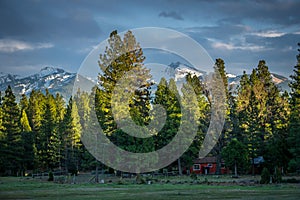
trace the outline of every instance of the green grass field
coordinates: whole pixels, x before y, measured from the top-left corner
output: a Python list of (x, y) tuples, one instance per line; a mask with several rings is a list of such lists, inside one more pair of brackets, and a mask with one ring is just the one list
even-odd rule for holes
[(86, 199), (90, 200), (95, 199), (117, 199), (126, 200), (132, 199), (136, 200), (145, 199), (143, 200), (152, 199), (164, 200), (169, 199), (241, 199), (300, 199), (300, 184), (288, 184), (266, 185), (243, 186), (233, 185), (221, 185), (191, 184), (186, 183), (182, 184), (163, 184), (159, 183), (148, 185), (141, 185), (133, 184), (119, 185), (115, 183), (103, 184), (60, 184), (38, 180), (12, 177), (0, 177), (0, 199), (45, 199), (82, 200)]

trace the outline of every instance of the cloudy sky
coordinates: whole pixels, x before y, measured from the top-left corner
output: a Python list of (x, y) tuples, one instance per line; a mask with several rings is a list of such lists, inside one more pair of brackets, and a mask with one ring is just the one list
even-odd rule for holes
[(131, 1), (103, 0), (87, 1), (75, 0), (71, 1), (57, 0), (48, 1), (44, 0), (0, 0), (0, 72), (18, 74), (23, 76), (35, 73), (45, 66), (61, 67), (68, 71), (76, 72), (87, 55), (95, 46), (108, 37), (111, 31), (116, 29), (120, 32), (141, 27), (161, 27), (173, 29), (186, 34), (201, 44), (207, 51), (213, 59), (220, 58), (225, 60), (227, 71), (231, 73), (240, 74), (244, 70), (250, 72), (252, 68), (256, 67), (259, 60), (264, 59), (272, 72), (288, 76), (292, 73), (293, 67), (296, 63), (297, 45), (300, 40), (300, 1), (285, 0), (251, 1), (205, 1), (173, 0), (159, 1), (153, 0), (149, 1), (135, 0)]

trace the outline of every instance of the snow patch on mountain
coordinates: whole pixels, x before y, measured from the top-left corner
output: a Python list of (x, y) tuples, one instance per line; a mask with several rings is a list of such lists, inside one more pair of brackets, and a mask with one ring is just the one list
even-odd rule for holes
[(279, 84), (287, 80), (288, 79), (284, 77), (276, 74), (271, 74), (272, 80), (275, 84)]

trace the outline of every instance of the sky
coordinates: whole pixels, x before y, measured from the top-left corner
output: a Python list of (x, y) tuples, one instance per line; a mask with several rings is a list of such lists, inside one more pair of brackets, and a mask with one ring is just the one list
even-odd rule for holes
[(260, 60), (265, 60), (271, 72), (277, 73), (287, 77), (293, 73), (293, 67), (296, 63), (297, 45), (300, 40), (300, 1), (294, 0), (240, 1), (180, 0), (151, 1), (135, 0), (120, 1), (114, 0), (74, 0), (70, 1), (64, 0), (0, 0), (0, 72), (15, 74), (22, 76), (30, 75), (38, 72), (42, 68), (48, 66), (59, 67), (71, 72), (76, 72), (86, 57), (97, 45), (108, 37), (113, 30), (120, 32), (143, 27), (158, 27), (172, 29), (184, 33), (199, 43), (213, 59), (222, 58), (225, 62), (227, 72), (241, 75), (244, 70), (249, 73), (255, 68)]

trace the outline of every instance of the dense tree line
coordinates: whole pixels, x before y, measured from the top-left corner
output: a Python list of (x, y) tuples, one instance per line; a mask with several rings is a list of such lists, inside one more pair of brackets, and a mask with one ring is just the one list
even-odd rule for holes
[(45, 93), (33, 90), (28, 98), (23, 94), (18, 104), (10, 86), (6, 90), (4, 95), (1, 99), (1, 113), (0, 117), (1, 121), (0, 138), (1, 145), (0, 150), (0, 170), (1, 174), (13, 175), (22, 174), (27, 170), (32, 170), (36, 173), (46, 171), (50, 171), (55, 169), (76, 174), (79, 169), (91, 169), (95, 165), (92, 157), (83, 146), (80, 140), (81, 126), (77, 105), (71, 97), (67, 105), (60, 94), (54, 96), (47, 91)]
[[(23, 95), (18, 103), (11, 87), (7, 88), (2, 97), (0, 94), (0, 173), (10, 175), (23, 174), (27, 169), (35, 172), (59, 169), (67, 172), (76, 174), (80, 170), (90, 170), (98, 166), (97, 162), (88, 152), (80, 140), (82, 129), (90, 123), (90, 109), (95, 106), (98, 121), (107, 137), (114, 143), (124, 150), (141, 153), (157, 150), (169, 143), (177, 133), (182, 119), (182, 104), (191, 110), (197, 110), (196, 119), (198, 130), (193, 142), (189, 149), (171, 166), (176, 166), (181, 174), (182, 167), (189, 167), (197, 156), (209, 124), (210, 117), (211, 95), (205, 88), (206, 82), (190, 74), (186, 78), (186, 82), (179, 88), (173, 79), (167, 80), (162, 78), (154, 95), (150, 95), (152, 85), (150, 71), (143, 66), (144, 59), (143, 51), (135, 39), (134, 35), (129, 31), (121, 38), (116, 31), (111, 33), (105, 53), (100, 55), (99, 66), (103, 72), (99, 77), (99, 86), (94, 88), (90, 94), (80, 91), (66, 103), (62, 96), (58, 94), (54, 96), (47, 91), (32, 91), (29, 97)], [(272, 76), (264, 60), (259, 61), (258, 65), (249, 76), (245, 71), (235, 94), (231, 92), (226, 75), (225, 62), (221, 59), (216, 59), (215, 70), (220, 76), (224, 84), (226, 99), (226, 112), (224, 128), (218, 142), (210, 154), (217, 156), (218, 166), (217, 173), (220, 173), (221, 159), (225, 160), (227, 165), (236, 173), (248, 173), (251, 165), (254, 173), (254, 159), (259, 156), (263, 156), (265, 160), (265, 165), (272, 174), (278, 170), (285, 171), (296, 171), (300, 169), (300, 146), (300, 52), (290, 83), (291, 93), (281, 92), (277, 86), (272, 82)], [(158, 104), (166, 110), (166, 122), (160, 131), (153, 131), (151, 137), (141, 138), (130, 136), (121, 127), (126, 128), (131, 123), (128, 118), (142, 129), (153, 121), (159, 123), (161, 115), (151, 108)], [(197, 96), (188, 102), (184, 100), (191, 96), (189, 85)], [(128, 130), (139, 132), (130, 126)], [(115, 97), (115, 93), (124, 95)], [(196, 108), (189, 105), (198, 105)]]

